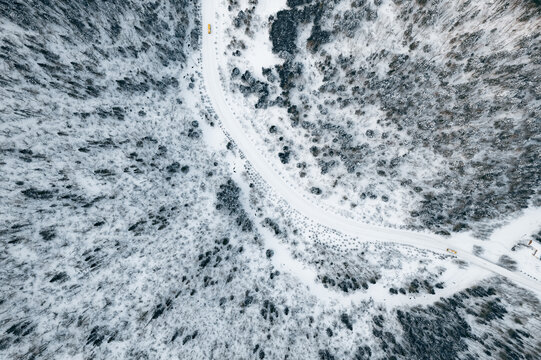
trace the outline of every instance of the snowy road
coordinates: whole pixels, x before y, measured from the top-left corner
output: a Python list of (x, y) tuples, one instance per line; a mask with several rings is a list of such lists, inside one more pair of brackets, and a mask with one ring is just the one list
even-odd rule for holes
[(266, 161), (253, 145), (228, 105), (220, 76), (220, 70), (216, 54), (215, 37), (207, 32), (207, 24), (212, 24), (213, 33), (221, 31), (215, 19), (216, 11), (215, 1), (202, 1), (202, 69), (206, 91), (214, 110), (218, 117), (223, 127), (233, 139), (239, 149), (253, 168), (267, 183), (277, 195), (286, 200), (292, 208), (313, 221), (344, 234), (367, 240), (389, 242), (408, 245), (441, 253), (447, 253), (447, 248), (456, 249), (458, 258), (502, 276), (536, 293), (541, 297), (541, 282), (536, 280), (521, 272), (512, 272), (493, 263), (477, 256), (472, 253), (472, 244), (478, 243), (474, 238), (465, 236), (447, 238), (431, 234), (382, 227), (358, 222), (335, 213), (327, 211), (319, 207), (290, 186)]

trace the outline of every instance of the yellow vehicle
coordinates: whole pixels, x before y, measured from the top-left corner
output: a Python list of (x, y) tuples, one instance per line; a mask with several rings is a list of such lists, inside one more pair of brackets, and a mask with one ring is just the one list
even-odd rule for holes
[(208, 24), (208, 34), (211, 34), (211, 24)]
[(446, 248), (447, 252), (454, 254), (458, 254), (456, 253), (458, 252), (452, 249), (448, 248), (447, 249)]

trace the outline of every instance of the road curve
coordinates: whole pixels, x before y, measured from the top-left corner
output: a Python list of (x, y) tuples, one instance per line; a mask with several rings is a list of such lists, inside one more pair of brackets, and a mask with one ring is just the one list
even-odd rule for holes
[(221, 31), (215, 18), (217, 6), (213, 6), (218, 0), (206, 0), (201, 2), (202, 22), (202, 71), (206, 93), (221, 124), (229, 134), (252, 167), (272, 189), (279, 196), (286, 200), (290, 206), (304, 216), (320, 224), (344, 234), (363, 239), (408, 245), (441, 253), (446, 253), (447, 248), (456, 249), (458, 258), (505, 277), (521, 286), (534, 292), (541, 298), (541, 282), (531, 278), (522, 273), (510, 271), (471, 253), (472, 245), (469, 241), (452, 242), (453, 238), (446, 238), (441, 236), (362, 223), (335, 213), (324, 210), (304, 197), (297, 191), (289, 186), (283, 178), (270, 166), (250, 141), (228, 105), (226, 100), (226, 96), (222, 86), (213, 35), (208, 33), (208, 24), (212, 24), (212, 33)]

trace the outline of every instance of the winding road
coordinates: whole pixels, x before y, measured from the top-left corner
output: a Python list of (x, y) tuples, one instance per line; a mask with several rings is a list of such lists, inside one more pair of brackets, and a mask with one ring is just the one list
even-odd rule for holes
[(401, 244), (429, 250), (439, 253), (447, 253), (447, 249), (451, 248), (457, 251), (456, 256), (465, 261), (500, 275), (533, 292), (541, 298), (541, 282), (536, 280), (521, 272), (512, 272), (496, 264), (477, 256), (472, 253), (472, 244), (477, 242), (473, 237), (459, 240), (453, 237), (448, 238), (431, 234), (390, 228), (363, 223), (323, 209), (319, 207), (290, 186), (272, 167), (268, 165), (263, 155), (258, 152), (247, 136), (228, 105), (226, 99), (226, 95), (222, 86), (214, 36), (207, 31), (208, 24), (212, 24), (212, 32), (221, 31), (215, 18), (217, 7), (213, 5), (216, 0), (202, 1), (202, 71), (207, 95), (223, 127), (229, 134), (252, 167), (277, 195), (286, 200), (290, 206), (304, 216), (315, 222), (344, 234), (363, 239)]

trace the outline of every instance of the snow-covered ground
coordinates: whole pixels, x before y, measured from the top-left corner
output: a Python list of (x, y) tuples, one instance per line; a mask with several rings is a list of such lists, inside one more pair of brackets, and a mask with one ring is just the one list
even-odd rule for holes
[[(283, 175), (266, 159), (257, 146), (257, 134), (251, 126), (242, 125), (235, 111), (239, 106), (231, 108), (233, 101), (229, 101), (224, 83), (225, 76), (218, 60), (222, 54), (218, 51), (219, 35), (225, 33), (217, 14), (226, 10), (219, 11), (211, 3), (203, 4), (203, 24), (214, 24), (214, 33), (203, 36), (203, 72), (207, 92), (224, 130), (229, 134), (254, 169), (277, 194), (288, 202), (296, 211), (317, 223), (363, 241), (372, 240), (410, 245), (442, 253), (448, 252), (449, 248), (458, 251), (457, 256), (485, 269), (509, 278), (537, 293), (541, 293), (541, 282), (536, 280), (535, 271), (531, 274), (523, 273), (515, 273), (496, 265), (493, 259), (509, 253), (509, 248), (490, 241), (486, 243), (473, 237), (471, 234), (465, 233), (449, 237), (444, 237), (431, 234), (383, 227), (360, 222), (313, 201), (312, 197), (297, 189), (292, 181)], [(523, 219), (516, 220), (518, 224), (527, 223), (532, 231), (538, 226), (537, 222), (541, 215), (541, 209), (537, 208), (525, 213)], [(474, 255), (473, 250), (474, 245), (486, 247), (487, 259)], [(518, 241), (523, 235), (515, 233), (515, 237), (507, 240), (511, 243)], [(508, 228), (516, 229), (511, 223)]]
[[(429, 228), (433, 231), (445, 233), (472, 229), (481, 237), (528, 206), (539, 206), (537, 176), (534, 169), (539, 148), (531, 134), (537, 132), (539, 102), (535, 96), (524, 98), (520, 92), (536, 93), (538, 68), (529, 51), (538, 45), (535, 35), (540, 29), (532, 4), (508, 6), (501, 2), (460, 2), (452, 4), (379, 1), (374, 3), (341, 1), (321, 4), (325, 15), (319, 21), (314, 3), (292, 2), (290, 7), (279, 1), (269, 9), (264, 2), (222, 1), (216, 26), (222, 30), (214, 33), (226, 93), (232, 92), (229, 105), (246, 132), (252, 132), (252, 144), (287, 181), (325, 208), (363, 222), (403, 227)], [(287, 55), (273, 50), (277, 37), (269, 33), (276, 23), (288, 25), (288, 21), (277, 22), (279, 4), (281, 19), (291, 17), (290, 40), (297, 47)], [(315, 51), (309, 46), (316, 22), (332, 38)]]
[[(100, 0), (89, 2), (31, 0), (0, 2), (0, 260), (0, 359), (9, 359), (347, 359), (452, 359), (535, 358), (540, 349), (533, 339), (541, 324), (536, 275), (540, 270), (526, 243), (539, 237), (539, 211), (532, 207), (507, 219), (499, 229), (482, 241), (469, 231), (448, 237), (398, 228), (403, 219), (373, 198), (371, 213), (364, 216), (339, 195), (310, 194), (303, 185), (318, 186), (322, 173), (292, 163), (284, 164), (270, 150), (281, 135), (290, 146), (301, 132), (284, 127), (290, 115), (283, 108), (267, 106), (265, 118), (231, 86), (229, 70), (234, 52), (244, 47), (240, 53), (258, 76), (260, 70), (284, 59), (271, 51), (268, 29), (276, 12), (304, 1), (227, 0), (191, 1)], [(383, 23), (392, 18), (392, 4), (382, 1), (380, 10)], [(363, 2), (335, 1), (337, 12)], [(229, 35), (241, 33), (245, 42), (231, 45)], [(309, 38), (312, 26), (300, 26), (299, 37)], [(306, 172), (304, 185), (288, 173)], [(364, 110), (377, 117), (382, 114), (376, 105)], [(383, 60), (378, 71), (385, 73), (387, 64)], [(268, 133), (270, 124), (278, 126), (275, 133)], [(456, 255), (446, 251), (447, 245), (457, 251)], [(397, 215), (391, 222), (379, 220)]]

